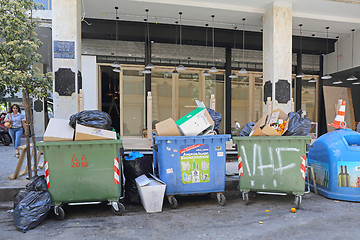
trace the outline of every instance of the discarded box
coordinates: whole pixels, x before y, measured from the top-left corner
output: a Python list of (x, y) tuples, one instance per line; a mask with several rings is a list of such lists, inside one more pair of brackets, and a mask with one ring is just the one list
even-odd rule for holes
[(175, 122), (172, 118), (169, 118), (156, 124), (155, 125), (156, 130), (158, 135), (161, 136), (179, 136), (181, 135), (179, 131), (178, 127)]
[[(286, 132), (288, 128), (288, 123), (287, 118), (288, 120), (288, 115), (280, 109), (277, 109), (268, 115), (263, 115), (253, 128), (249, 136), (280, 136)], [(270, 126), (272, 123), (276, 123), (279, 119), (283, 121), (287, 121), (285, 125), (282, 133), (280, 133)]]
[(206, 109), (207, 108), (199, 107), (194, 110), (186, 115), (175, 122), (177, 124), (184, 135), (185, 136), (194, 136), (198, 135), (203, 132), (212, 129), (214, 125), (214, 123), (210, 115)]
[(73, 141), (74, 131), (74, 129), (69, 125), (69, 121), (64, 119), (61, 119), (51, 118), (49, 122), (43, 137), (43, 141), (45, 142), (54, 141)]
[(154, 175), (150, 174), (152, 178), (148, 178), (145, 174), (140, 176), (135, 179), (136, 183), (140, 196), (141, 202), (146, 212), (150, 213), (161, 212), (162, 210), (164, 196), (165, 192), (166, 184), (156, 177)]
[(77, 123), (76, 125), (75, 134), (75, 141), (90, 140), (96, 140), (113, 139), (117, 139), (115, 131), (112, 131), (101, 129), (90, 127), (84, 126), (80, 124)]

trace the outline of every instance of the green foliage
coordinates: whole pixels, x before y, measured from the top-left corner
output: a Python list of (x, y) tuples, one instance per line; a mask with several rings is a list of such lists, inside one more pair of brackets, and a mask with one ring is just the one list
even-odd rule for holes
[(26, 92), (31, 96), (38, 98), (46, 96), (52, 85), (52, 73), (42, 74), (37, 68), (33, 67), (34, 62), (39, 62), (41, 56), (37, 53), (39, 48), (42, 44), (37, 37), (35, 30), (39, 24), (38, 20), (32, 18), (32, 12), (43, 8), (43, 6), (35, 3), (31, 0), (0, 0), (0, 90), (5, 88), (8, 93), (14, 93), (20, 90)]

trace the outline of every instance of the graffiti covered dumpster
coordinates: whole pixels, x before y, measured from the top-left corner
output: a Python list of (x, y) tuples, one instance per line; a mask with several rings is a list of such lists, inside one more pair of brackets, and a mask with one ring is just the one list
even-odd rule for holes
[(262, 136), (260, 137), (233, 137), (233, 143), (237, 145), (239, 164), (239, 184), (240, 190), (243, 194), (244, 201), (248, 204), (250, 191), (261, 192), (281, 193), (294, 194), (296, 207), (299, 207), (305, 188), (306, 145), (312, 139), (308, 136)]

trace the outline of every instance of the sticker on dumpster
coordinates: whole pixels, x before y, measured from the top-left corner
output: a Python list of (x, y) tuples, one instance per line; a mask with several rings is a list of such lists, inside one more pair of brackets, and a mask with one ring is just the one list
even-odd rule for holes
[(217, 151), (221, 151), (222, 147), (221, 149), (221, 146), (215, 146), (215, 150)]
[(339, 161), (337, 162), (338, 180), (338, 187), (347, 187), (360, 188), (360, 172), (357, 170), (360, 166), (360, 162), (349, 162)]
[(182, 181), (183, 184), (199, 183), (208, 182), (210, 181), (210, 165), (209, 148), (208, 144), (196, 144), (192, 145), (184, 145), (180, 146), (180, 162)]
[(168, 168), (170, 169), (166, 169), (167, 174), (169, 174), (173, 173), (173, 168)]
[(73, 168), (84, 167), (88, 167), (89, 165), (87, 160), (85, 154), (83, 154), (81, 160), (78, 160), (75, 155), (75, 153), (72, 158), (71, 165), (72, 163), (71, 167)]
[(223, 157), (224, 156), (224, 152), (217, 152), (217, 156), (219, 157)]
[(313, 160), (311, 160), (311, 166), (313, 167), (315, 176), (316, 176), (316, 184), (321, 185), (325, 187), (329, 187), (329, 164), (327, 163), (322, 162)]

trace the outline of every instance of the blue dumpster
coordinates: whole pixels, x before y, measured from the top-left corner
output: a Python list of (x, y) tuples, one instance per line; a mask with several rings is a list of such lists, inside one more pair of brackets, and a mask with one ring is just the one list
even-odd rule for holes
[(155, 172), (166, 185), (166, 189), (165, 194), (167, 195), (171, 208), (177, 208), (178, 204), (174, 195), (196, 194), (207, 193), (217, 193), (217, 199), (220, 205), (225, 205), (226, 199), (223, 194), (225, 187), (226, 159), (226, 141), (230, 140), (231, 135), (205, 135), (203, 136), (158, 136), (153, 138), (154, 148), (153, 152), (154, 162), (154, 168)]
[[(351, 201), (360, 201), (360, 133), (347, 129), (340, 129), (323, 135), (314, 142), (310, 148), (308, 159), (309, 165), (313, 165), (318, 192), (322, 195), (328, 198)], [(313, 188), (313, 183), (310, 181), (310, 187)]]

